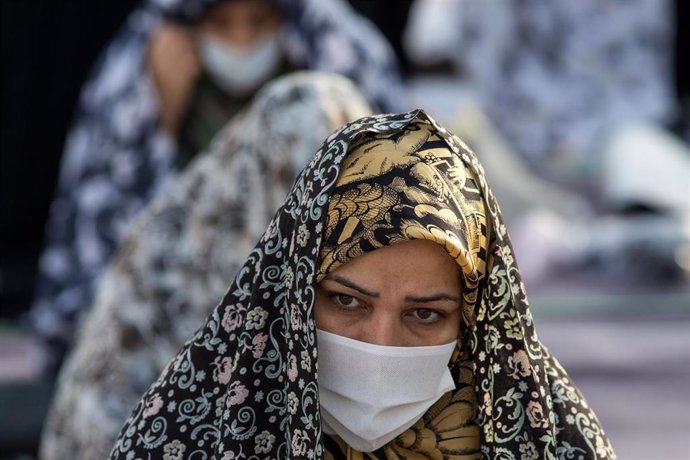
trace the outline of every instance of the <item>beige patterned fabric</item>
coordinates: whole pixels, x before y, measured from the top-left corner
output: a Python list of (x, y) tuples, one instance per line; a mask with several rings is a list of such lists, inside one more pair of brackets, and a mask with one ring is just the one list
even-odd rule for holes
[(190, 165), (167, 193), (147, 208), (126, 240), (99, 287), (95, 303), (83, 326), (73, 355), (61, 372), (57, 392), (42, 440), (41, 459), (89, 459), (106, 458), (121, 427), (133, 406), (182, 345), (204, 320), (224, 293), (228, 284), (257, 241), (287, 192), (296, 174), (307, 162), (324, 137), (346, 122), (371, 112), (368, 104), (350, 81), (342, 77), (312, 72), (301, 72), (278, 80), (259, 94), (254, 103), (219, 135), (209, 152)]

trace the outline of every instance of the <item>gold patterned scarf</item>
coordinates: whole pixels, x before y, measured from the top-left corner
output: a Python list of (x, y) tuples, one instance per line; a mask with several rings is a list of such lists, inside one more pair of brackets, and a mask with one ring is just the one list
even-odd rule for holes
[[(489, 228), (483, 199), (479, 191), (477, 179), (434, 131), (429, 123), (416, 120), (394, 136), (371, 134), (363, 135), (352, 144), (345, 159), (329, 203), (317, 277), (318, 281), (344, 263), (371, 250), (413, 239), (429, 240), (441, 245), (463, 270), (463, 331), (472, 321), (479, 283), (485, 276)], [(479, 429), (474, 421), (476, 410), (471, 363), (462, 348), (463, 341), (461, 336), (450, 364), (457, 389), (444, 395), (417, 423), (376, 452), (364, 454), (355, 451), (338, 437), (326, 438), (326, 449), (332, 458), (438, 458), (469, 459), (480, 458)]]

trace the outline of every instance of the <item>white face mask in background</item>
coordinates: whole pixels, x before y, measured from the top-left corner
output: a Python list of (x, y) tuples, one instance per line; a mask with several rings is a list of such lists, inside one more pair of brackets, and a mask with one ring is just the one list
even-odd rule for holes
[(230, 95), (241, 97), (248, 95), (265, 82), (276, 70), (280, 65), (282, 54), (280, 49), (277, 35), (266, 39), (250, 49), (243, 50), (229, 44), (222, 40), (201, 34), (198, 41), (201, 63), (205, 70), (213, 80), (217, 84)]
[(326, 433), (339, 435), (350, 447), (362, 452), (371, 452), (386, 444), (415, 423), (443, 394), (456, 387), (448, 368), (448, 363), (457, 342), (436, 346), (414, 347), (395, 347), (370, 344), (323, 331), (317, 329), (319, 398), (323, 428)]

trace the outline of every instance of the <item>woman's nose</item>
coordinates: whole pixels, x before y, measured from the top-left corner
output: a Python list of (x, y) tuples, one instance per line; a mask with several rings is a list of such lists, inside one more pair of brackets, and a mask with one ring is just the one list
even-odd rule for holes
[(236, 47), (247, 50), (253, 47), (258, 41), (259, 43), (260, 35), (255, 28), (245, 25), (237, 25), (230, 30), (226, 32), (225, 36), (228, 41)]
[(403, 335), (400, 330), (399, 322), (394, 318), (383, 315), (372, 315), (361, 326), (358, 340), (376, 345), (389, 346), (404, 346), (403, 339)]

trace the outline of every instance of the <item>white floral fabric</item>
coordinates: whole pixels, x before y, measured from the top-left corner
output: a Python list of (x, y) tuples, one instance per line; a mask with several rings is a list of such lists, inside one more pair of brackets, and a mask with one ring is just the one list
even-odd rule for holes
[(406, 38), (408, 51), (420, 61), (430, 56), (447, 58), (455, 64), (463, 79), (477, 91), (482, 107), (514, 150), (532, 169), (567, 182), (590, 183), (598, 177), (600, 146), (613, 129), (627, 122), (668, 123), (677, 113), (673, 81), (673, 2), (669, 0), (418, 0), (412, 9)]

